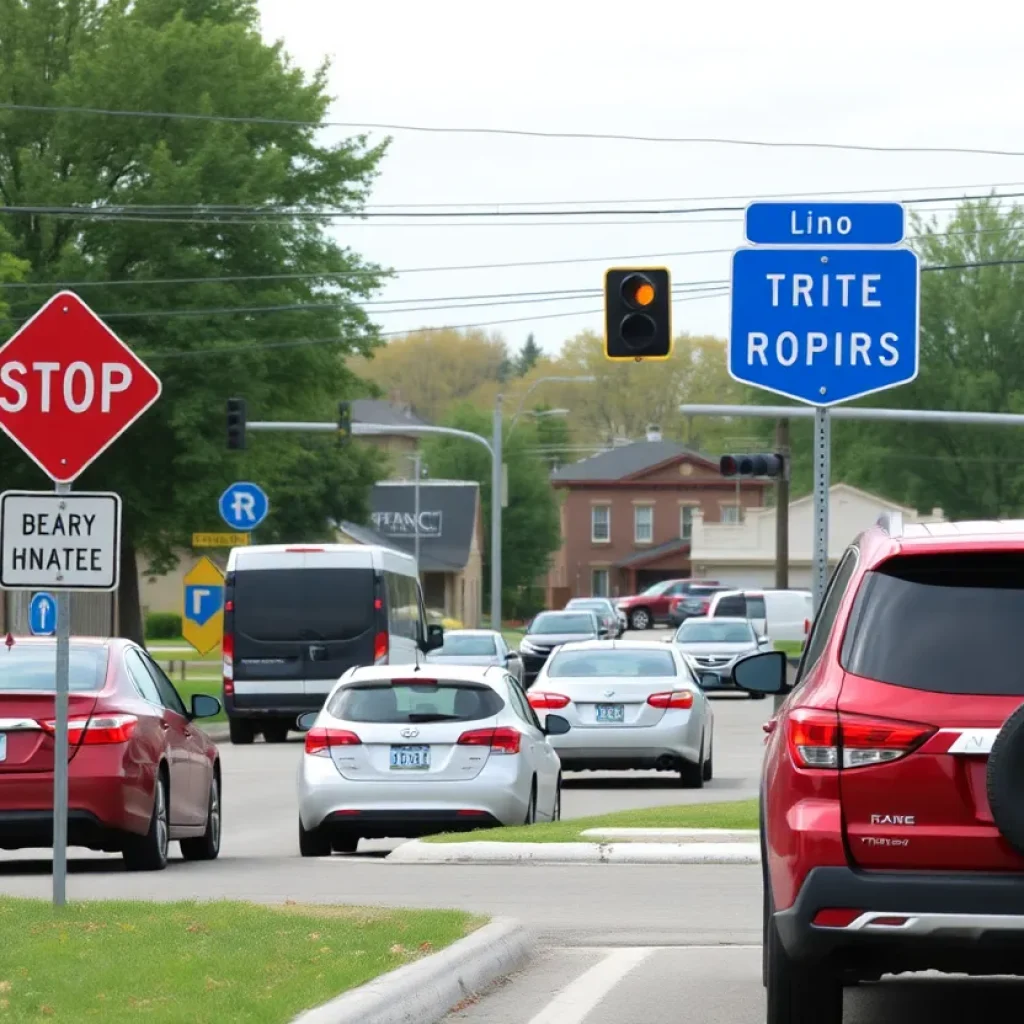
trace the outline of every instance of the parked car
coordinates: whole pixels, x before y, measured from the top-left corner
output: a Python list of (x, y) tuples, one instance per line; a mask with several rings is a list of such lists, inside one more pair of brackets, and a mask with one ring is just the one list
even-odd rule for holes
[(442, 646), (426, 655), (426, 663), (447, 665), (476, 666), (497, 666), (507, 669), (522, 685), (524, 669), (521, 656), (518, 651), (510, 649), (500, 633), (492, 630), (452, 629), (444, 633)]
[(416, 668), (383, 665), (350, 670), (340, 679), (320, 712), (300, 717), (298, 725), (307, 731), (298, 775), (299, 847), (304, 858), (356, 851), (360, 838), (418, 836), (431, 833), (559, 820), (561, 808), (561, 767), (548, 737), (570, 729), (565, 719), (556, 717), (541, 725), (518, 682), (505, 670), (495, 667), (423, 666)]
[(768, 636), (775, 642), (803, 642), (806, 638), (813, 615), (813, 604), (811, 592), (804, 590), (763, 590), (737, 590), (721, 591), (712, 597), (709, 608), (706, 613), (708, 617), (744, 617), (750, 620), (758, 634)]
[(703, 580), (677, 579), (662, 581), (654, 584), (639, 594), (618, 599), (617, 606), (626, 616), (631, 629), (640, 631), (652, 628), (656, 623), (670, 622), (670, 607), (672, 599), (689, 593), (694, 586), (705, 584), (712, 584), (717, 581)]
[(732, 674), (737, 685), (752, 692), (785, 696), (769, 727), (761, 793), (761, 834), (764, 889), (764, 972), (768, 1024), (841, 1024), (844, 983), (904, 972), (1024, 975), (1024, 807), (1019, 796), (1024, 764), (1024, 686), (1018, 633), (1024, 617), (1024, 522), (906, 525), (886, 517), (848, 548), (831, 577), (793, 686), (786, 685), (786, 659), (782, 651), (758, 654), (737, 662)]
[[(221, 705), (215, 697), (199, 693), (186, 707), (170, 680), (146, 652), (127, 640), (74, 638), (70, 642), (68, 845), (122, 854), (127, 870), (161, 870), (167, 865), (169, 844), (177, 840), (184, 860), (211, 860), (218, 856), (221, 837), (222, 778), (217, 747), (195, 722), (219, 713)], [(18, 638), (0, 658), (0, 849), (52, 847), (55, 734), (55, 642), (51, 639)]]
[[(771, 639), (757, 634), (750, 620), (742, 618), (719, 618), (693, 617), (684, 622), (670, 638), (672, 642), (692, 667), (704, 691), (737, 691), (731, 676), (732, 666), (741, 658), (760, 651), (773, 649)], [(750, 694), (751, 699), (763, 699), (763, 694)]]
[(572, 598), (565, 607), (564, 611), (593, 611), (599, 616), (609, 636), (616, 638), (621, 637), (626, 630), (628, 625), (625, 614), (617, 609), (610, 598)]
[(699, 788), (713, 777), (714, 720), (712, 709), (689, 665), (673, 647), (646, 642), (617, 640), (609, 643), (591, 642), (565, 644), (547, 661), (527, 699), (542, 716), (555, 712), (568, 721), (572, 730), (550, 738), (566, 770), (593, 770), (654, 769), (678, 772), (682, 786)]
[(718, 584), (695, 584), (685, 593), (672, 598), (669, 607), (669, 621), (671, 625), (677, 626), (691, 617), (707, 615), (713, 597), (719, 592), (732, 589), (726, 586)]
[(593, 611), (561, 612), (548, 611), (541, 613), (533, 619), (520, 643), (520, 651), (524, 666), (524, 678), (527, 686), (531, 685), (546, 662), (553, 649), (567, 642), (604, 638), (604, 632), (597, 617)]

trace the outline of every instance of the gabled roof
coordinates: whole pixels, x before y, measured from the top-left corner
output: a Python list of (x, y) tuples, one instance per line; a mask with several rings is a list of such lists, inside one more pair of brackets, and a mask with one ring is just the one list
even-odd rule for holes
[(667, 463), (687, 457), (696, 463), (717, 470), (718, 466), (706, 457), (687, 448), (678, 442), (662, 440), (658, 441), (642, 441), (609, 449), (587, 458), (558, 468), (552, 474), (552, 482), (593, 482), (622, 480)]
[(648, 549), (637, 551), (619, 561), (615, 564), (617, 568), (623, 568), (645, 564), (654, 561), (671, 554), (680, 553), (688, 553), (690, 548), (690, 541), (677, 538)]
[(423, 426), (428, 424), (405, 407), (385, 400), (369, 399), (358, 399), (350, 402), (351, 422), (400, 428), (402, 426)]

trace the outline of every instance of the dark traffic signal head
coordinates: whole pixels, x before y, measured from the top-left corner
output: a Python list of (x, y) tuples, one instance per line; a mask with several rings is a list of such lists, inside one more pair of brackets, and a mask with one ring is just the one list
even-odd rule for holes
[(720, 458), (720, 475), (727, 477), (761, 477), (778, 478), (784, 476), (786, 467), (784, 455), (777, 453), (769, 454), (737, 455), (725, 455)]
[(338, 440), (339, 444), (344, 445), (350, 441), (352, 435), (351, 422), (351, 407), (348, 401), (343, 401), (338, 403)]
[(244, 450), (246, 446), (246, 404), (244, 398), (229, 398), (227, 402), (227, 449), (232, 450)]
[(605, 286), (605, 353), (607, 358), (617, 361), (637, 361), (647, 359), (668, 359), (672, 350), (670, 276), (667, 268), (613, 268), (606, 271)]

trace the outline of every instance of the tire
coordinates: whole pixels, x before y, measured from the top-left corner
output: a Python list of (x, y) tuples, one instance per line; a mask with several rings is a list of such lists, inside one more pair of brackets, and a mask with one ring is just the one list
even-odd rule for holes
[(709, 751), (708, 756), (703, 766), (703, 782), (711, 782), (713, 778), (713, 744), (712, 749)]
[(360, 838), (359, 836), (346, 833), (340, 834), (335, 834), (331, 839), (330, 844), (334, 852), (345, 854), (356, 854)]
[(216, 771), (211, 782), (206, 830), (202, 836), (180, 840), (179, 845), (183, 859), (190, 861), (207, 861), (216, 859), (219, 854), (222, 830), (222, 817), (220, 793), (221, 787)]
[(761, 693), (751, 693), (749, 695), (750, 699), (755, 700), (762, 700), (766, 699), (767, 694)]
[(532, 825), (536, 823), (537, 797), (537, 792), (536, 779), (531, 786), (531, 792), (525, 820), (522, 824), (526, 825)]
[(123, 857), (126, 869), (130, 871), (152, 871), (163, 870), (167, 866), (170, 841), (168, 787), (165, 774), (162, 768), (158, 772), (154, 795), (154, 805), (149, 827), (145, 836), (132, 836), (123, 848)]
[(699, 761), (695, 763), (684, 761), (679, 771), (680, 783), (684, 788), (693, 789), (702, 789), (705, 781), (704, 740), (702, 736)]
[(643, 608), (639, 608), (630, 612), (629, 617), (630, 629), (637, 631), (643, 631), (652, 628), (653, 624), (653, 620), (648, 610)]
[(299, 819), (299, 840), (300, 856), (305, 857), (329, 857), (332, 852), (332, 845), (329, 837), (319, 828), (307, 831)]
[(248, 745), (253, 743), (255, 736), (255, 731), (252, 721), (245, 719), (233, 718), (229, 718), (229, 737), (232, 745)]
[(1024, 810), (1019, 797), (1021, 772), (1024, 768), (1024, 704), (1006, 720), (994, 742), (988, 759), (986, 785), (988, 799), (994, 821), (1001, 834), (1017, 853), (1024, 853)]
[(772, 919), (767, 922), (766, 1024), (842, 1024), (843, 1010), (843, 983), (839, 973), (821, 963), (804, 964), (790, 959), (783, 946), (775, 923)]
[(265, 742), (279, 744), (287, 741), (289, 729), (287, 723), (272, 723), (263, 727), (262, 731)]
[(561, 821), (561, 806), (562, 784), (561, 776), (559, 776), (556, 785), (556, 790), (554, 806), (551, 821)]

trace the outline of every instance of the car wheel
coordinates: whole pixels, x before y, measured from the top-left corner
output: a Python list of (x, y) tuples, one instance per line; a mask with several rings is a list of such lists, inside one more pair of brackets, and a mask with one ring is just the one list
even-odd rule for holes
[(699, 761), (695, 763), (684, 761), (679, 771), (681, 785), (685, 788), (700, 789), (704, 784), (704, 770), (703, 739), (702, 737)]
[(267, 743), (283, 743), (287, 741), (289, 729), (287, 724), (283, 723), (275, 723), (264, 726), (262, 730), (264, 738)]
[(843, 987), (840, 973), (820, 963), (804, 964), (790, 959), (781, 941), (774, 918), (767, 923), (767, 974), (766, 997), (767, 1005), (766, 1024), (842, 1024), (843, 1010)]
[(535, 779), (531, 786), (530, 797), (525, 820), (523, 825), (533, 825), (536, 821), (537, 799), (537, 788)]
[(713, 744), (712, 748), (709, 752), (703, 767), (703, 781), (708, 782), (712, 780), (713, 776)]
[(230, 742), (234, 745), (247, 745), (253, 743), (255, 736), (255, 730), (252, 722), (246, 719), (229, 718), (229, 736)]
[(153, 809), (149, 827), (145, 836), (133, 836), (124, 847), (123, 856), (125, 867), (130, 871), (150, 871), (163, 870), (168, 863), (169, 836), (168, 789), (164, 773), (158, 770), (154, 794)]
[(356, 854), (360, 839), (359, 835), (354, 835), (346, 833), (342, 833), (333, 835), (331, 841), (331, 845), (334, 851), (338, 853), (349, 854)]
[(215, 772), (211, 781), (206, 829), (201, 837), (181, 839), (179, 844), (183, 859), (191, 861), (212, 860), (217, 858), (220, 850), (222, 817), (220, 795), (220, 784)]
[(767, 695), (763, 693), (750, 693), (749, 695), (750, 699), (755, 700), (764, 700)]
[(326, 857), (331, 855), (332, 847), (329, 837), (325, 835), (321, 829), (317, 828), (307, 831), (299, 819), (299, 840), (300, 856), (305, 857)]
[(556, 785), (555, 797), (551, 820), (554, 821), (561, 821), (561, 806), (562, 784), (561, 776), (559, 776)]
[(637, 631), (644, 631), (651, 627), (652, 623), (651, 616), (647, 610), (642, 608), (631, 611), (629, 619), (631, 628)]

